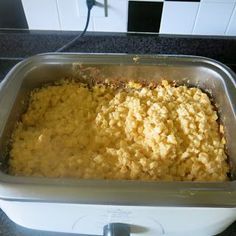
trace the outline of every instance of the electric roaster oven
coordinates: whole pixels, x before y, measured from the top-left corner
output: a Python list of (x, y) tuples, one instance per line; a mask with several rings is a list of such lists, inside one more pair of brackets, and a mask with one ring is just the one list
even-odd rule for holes
[[(102, 54), (51, 53), (33, 56), (19, 63), (9, 72), (0, 86), (0, 158), (1, 163), (0, 182), (0, 208), (17, 224), (33, 229), (62, 232), (95, 235), (214, 235), (221, 232), (236, 220), (236, 125), (235, 118), (236, 104), (235, 75), (228, 67), (211, 59), (193, 56)], [(190, 146), (203, 147), (209, 141), (213, 146), (206, 152), (195, 150), (196, 155), (185, 152)], [(191, 123), (181, 126), (187, 120), (191, 121), (190, 115), (206, 119), (204, 125)], [(202, 130), (208, 141), (204, 140), (201, 136), (185, 136), (193, 130)], [(170, 126), (170, 134), (161, 137), (161, 129), (165, 133), (166, 127), (159, 121), (163, 118)], [(73, 126), (69, 126), (70, 121), (61, 123), (70, 116), (74, 117)], [(65, 114), (66, 105), (69, 101), (74, 108)], [(189, 104), (183, 107), (183, 99), (189, 97)], [(179, 156), (174, 152), (181, 147), (184, 152)], [(59, 109), (57, 116), (52, 115), (52, 109)], [(60, 129), (68, 129), (68, 137), (64, 134)], [(174, 127), (181, 117), (180, 128)], [(85, 133), (96, 141), (90, 142), (91, 138), (85, 139)], [(53, 146), (52, 140), (56, 141), (59, 146)], [(89, 125), (84, 125), (87, 121), (94, 122)], [(171, 121), (171, 114), (177, 114)], [(64, 106), (56, 107), (57, 102)], [(105, 126), (107, 131), (101, 135)], [(131, 136), (137, 131), (137, 137)], [(72, 149), (79, 152), (72, 154)], [(203, 99), (202, 105), (198, 99)], [(209, 114), (208, 119), (203, 114)], [(49, 108), (44, 104), (51, 104)], [(197, 110), (190, 110), (195, 106)], [(208, 104), (209, 109), (204, 106)]]

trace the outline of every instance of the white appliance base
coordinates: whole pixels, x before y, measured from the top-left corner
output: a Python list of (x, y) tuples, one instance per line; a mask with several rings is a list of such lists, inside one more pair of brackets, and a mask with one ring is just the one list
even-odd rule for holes
[(131, 225), (131, 235), (137, 235), (156, 236), (158, 235), (181, 236), (189, 235), (196, 236), (215, 235), (221, 232), (236, 220), (236, 208), (211, 208), (177, 207), (160, 207), (128, 206), (93, 205), (75, 204), (47, 203), (21, 202), (0, 200), (0, 205), (2, 209), (8, 216), (12, 220), (16, 223), (25, 227), (40, 230), (63, 232), (71, 233), (95, 235), (103, 235), (103, 226), (109, 223), (127, 223)]

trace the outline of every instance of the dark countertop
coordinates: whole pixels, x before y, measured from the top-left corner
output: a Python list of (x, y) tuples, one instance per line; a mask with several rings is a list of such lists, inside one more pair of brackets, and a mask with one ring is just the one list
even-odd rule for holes
[[(68, 51), (72, 52), (105, 53), (123, 53), (146, 54), (179, 54), (196, 55), (210, 57), (225, 63), (235, 63), (236, 41), (236, 37), (217, 37), (211, 38), (207, 37), (175, 36), (165, 35), (161, 36), (157, 35), (142, 35), (118, 33), (103, 34), (99, 33), (90, 33), (77, 41)], [(13, 58), (22, 58), (39, 53), (48, 52), (53, 52), (73, 38), (74, 38), (75, 33), (45, 32), (40, 32), (36, 31), (32, 32), (24, 31), (16, 32), (0, 31), (0, 58), (4, 57)]]
[[(236, 37), (198, 37), (187, 36), (153, 35), (122, 34), (110, 33), (90, 33), (76, 42), (68, 51), (73, 52), (102, 53), (122, 53), (145, 54), (178, 54), (195, 55), (209, 57), (220, 61), (226, 64), (236, 71)], [(6, 30), (0, 32), (0, 82), (9, 70), (18, 62), (27, 57), (38, 53), (53, 52), (75, 37), (76, 33), (72, 32), (32, 31), (12, 31)], [(56, 233), (39, 231), (27, 229), (17, 225), (7, 218), (7, 217), (0, 209), (0, 235), (5, 236), (50, 236), (59, 235), (63, 236), (71, 234)], [(236, 236), (236, 222), (225, 231), (218, 236)]]

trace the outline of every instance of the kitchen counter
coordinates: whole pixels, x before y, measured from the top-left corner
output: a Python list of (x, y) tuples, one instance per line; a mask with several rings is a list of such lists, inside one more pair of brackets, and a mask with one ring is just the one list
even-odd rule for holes
[[(236, 49), (236, 37), (218, 37), (210, 38), (206, 37), (180, 36), (172, 36), (168, 35), (160, 36), (154, 34), (152, 35), (143, 35), (119, 33), (115, 34), (116, 33), (89, 33), (78, 41), (67, 51), (72, 52), (99, 53), (122, 53), (145, 54), (179, 54), (196, 55), (210, 57), (225, 63), (236, 63), (235, 55)], [(68, 33), (53, 32), (25, 31), (12, 32), (6, 31), (0, 31), (0, 58), (24, 58), (38, 53), (53, 52), (75, 37), (76, 34), (72, 32)]]
[[(70, 52), (99, 53), (121, 53), (144, 54), (177, 54), (196, 55), (208, 57), (215, 59), (226, 64), (236, 72), (236, 37), (213, 37), (173, 36), (167, 35), (163, 36), (155, 35), (147, 35), (108, 33), (90, 33), (78, 40), (72, 47), (66, 51)], [(76, 32), (28, 31), (18, 31), (2, 30), (0, 33), (0, 82), (9, 70), (17, 63), (25, 58), (38, 53), (53, 52), (65, 44), (76, 36)], [(70, 235), (49, 232), (45, 232), (27, 229), (17, 225), (9, 220), (5, 214), (0, 209), (0, 235), (5, 236), (23, 236), (32, 235), (39, 236)], [(236, 236), (236, 221), (224, 232), (218, 236)]]

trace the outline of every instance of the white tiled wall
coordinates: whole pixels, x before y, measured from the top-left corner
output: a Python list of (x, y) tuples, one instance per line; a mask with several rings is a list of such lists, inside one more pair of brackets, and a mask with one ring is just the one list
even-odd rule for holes
[(160, 30), (161, 33), (187, 34), (191, 34), (193, 30), (196, 17), (198, 12), (199, 4), (198, 2), (191, 2), (193, 3), (185, 2), (165, 2), (163, 8), (161, 23)]
[[(83, 30), (85, 26), (87, 14), (87, 8), (85, 0), (22, 0), (22, 2), (26, 16), (28, 24), (30, 29), (55, 30)], [(108, 0), (108, 15), (109, 16), (105, 17), (105, 12), (103, 6), (94, 6), (91, 12), (91, 16), (88, 31), (104, 31), (123, 32), (127, 32), (128, 6), (128, 0)], [(97, 3), (104, 4), (104, 0), (96, 0)]]
[(230, 18), (233, 12), (234, 7), (234, 3), (229, 1), (229, 0), (224, 3), (216, 2), (210, 2), (205, 0), (205, 2), (200, 3), (199, 11), (196, 19), (196, 23), (193, 32), (195, 34), (210, 35), (214, 34), (215, 35), (224, 35), (225, 33), (230, 20)]
[[(213, 35), (236, 35), (236, 0), (202, 0), (198, 2), (187, 1), (164, 1), (160, 29), (160, 33), (177, 34), (190, 34)], [(84, 28), (87, 14), (86, 0), (22, 0), (23, 5), (28, 24), (30, 29), (57, 30), (81, 30)], [(102, 31), (127, 32), (128, 12), (128, 0), (108, 0), (108, 17), (105, 17), (104, 7), (95, 6), (92, 10), (88, 31)], [(100, 4), (104, 4), (104, 0), (97, 0)], [(156, 0), (144, 0), (147, 1), (158, 1)]]
[(55, 0), (22, 0), (22, 2), (28, 25), (30, 29), (39, 29), (52, 30), (50, 29), (56, 30), (60, 30), (60, 24), (57, 7), (57, 1)]
[(128, 11), (128, 1), (126, 0), (108, 0), (109, 4), (108, 17), (104, 17), (104, 11), (102, 16), (98, 16), (93, 18), (94, 31), (98, 31), (117, 32), (127, 32)]
[[(83, 6), (85, 2), (86, 1), (74, 0), (57, 0), (59, 19), (60, 17), (61, 30), (81, 30), (84, 28), (86, 21), (86, 17), (85, 15), (87, 12), (86, 8)], [(92, 19), (88, 27), (88, 31), (93, 31), (94, 29)], [(68, 1), (70, 1), (69, 5)]]
[(234, 11), (232, 15), (228, 26), (226, 31), (226, 35), (236, 35), (236, 7), (235, 5)]
[(207, 3), (205, 2), (212, 3), (233, 3), (236, 1), (234, 0), (201, 0), (202, 3)]
[(177, 34), (183, 34), (206, 35), (236, 35), (236, 0), (202, 0), (199, 2), (195, 2), (187, 1), (183, 2), (177, 1), (165, 1), (164, 4), (161, 23), (160, 33)]

